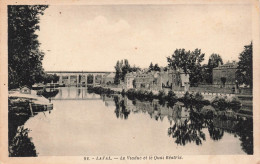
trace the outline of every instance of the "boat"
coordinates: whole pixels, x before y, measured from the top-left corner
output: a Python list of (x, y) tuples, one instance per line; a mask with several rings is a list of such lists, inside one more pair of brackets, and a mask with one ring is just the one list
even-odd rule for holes
[(37, 84), (32, 85), (32, 89), (36, 90), (43, 89), (44, 88), (44, 84), (40, 83), (35, 83)]
[(53, 109), (53, 105), (49, 100), (42, 96), (37, 95), (36, 92), (27, 88), (22, 88), (24, 89), (18, 90), (9, 91), (8, 96), (10, 110), (19, 113), (25, 113), (29, 112), (33, 115), (35, 113), (54, 110)]

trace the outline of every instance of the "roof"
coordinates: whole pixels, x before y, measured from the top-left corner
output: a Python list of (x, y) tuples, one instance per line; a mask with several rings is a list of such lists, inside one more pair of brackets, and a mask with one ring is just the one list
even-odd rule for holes
[(216, 69), (229, 68), (237, 68), (238, 67), (238, 63), (234, 61), (232, 62), (228, 62), (225, 64), (217, 66), (219, 67), (213, 68)]
[(109, 74), (104, 78), (114, 78), (115, 77), (115, 73), (111, 73)]

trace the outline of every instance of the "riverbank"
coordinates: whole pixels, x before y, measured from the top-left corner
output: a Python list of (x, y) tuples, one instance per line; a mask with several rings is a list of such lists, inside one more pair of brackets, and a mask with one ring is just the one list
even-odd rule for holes
[(24, 124), (32, 117), (36, 116), (40, 112), (49, 111), (53, 109), (53, 104), (48, 101), (45, 97), (37, 96), (35, 91), (32, 91), (27, 88), (20, 89), (9, 91), (8, 100), (8, 141), (9, 149), (8, 149), (10, 157), (33, 157), (37, 156), (37, 151), (36, 153), (35, 147), (32, 141), (28, 136), (30, 129), (24, 128)]
[(8, 115), (8, 141), (9, 147), (8, 149), (9, 153), (9, 157), (36, 157), (37, 155), (37, 151), (36, 153), (35, 147), (30, 137), (28, 137), (28, 134), (30, 130), (26, 128), (24, 128), (24, 124), (25, 124), (28, 119), (29, 121), (30, 115), (28, 114), (21, 114), (9, 112)]
[(232, 95), (208, 93), (203, 93), (195, 92), (197, 93), (191, 92), (193, 93), (185, 92), (174, 92), (170, 90), (167, 94), (165, 91), (160, 91), (156, 93), (152, 91), (142, 90), (132, 89), (128, 89), (126, 92), (124, 89), (120, 90), (117, 87), (115, 91), (114, 88), (93, 87), (91, 86), (92, 87), (88, 87), (88, 90), (97, 94), (120, 94), (125, 95), (130, 99), (134, 99), (136, 98), (140, 100), (145, 100), (150, 101), (154, 99), (158, 99), (160, 102), (165, 103), (166, 100), (169, 104), (173, 104), (177, 102), (178, 101), (185, 103), (187, 105), (191, 104), (195, 104), (199, 106), (210, 105), (212, 105), (216, 110), (223, 111), (231, 110), (235, 112), (239, 111), (242, 105), (241, 103), (236, 96)]

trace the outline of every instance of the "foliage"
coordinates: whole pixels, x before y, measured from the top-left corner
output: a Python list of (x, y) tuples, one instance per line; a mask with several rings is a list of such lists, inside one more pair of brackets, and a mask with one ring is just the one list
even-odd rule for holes
[(166, 98), (169, 103), (173, 103), (177, 102), (177, 97), (175, 93), (171, 90), (168, 92), (167, 98)]
[(59, 81), (59, 77), (55, 74), (54, 75), (50, 74), (46, 74), (46, 72), (43, 76), (43, 81), (46, 85), (46, 83), (52, 83), (50, 82), (57, 83)]
[(184, 146), (188, 143), (195, 142), (197, 146), (202, 144), (202, 140), (206, 140), (205, 134), (202, 130), (204, 121), (203, 116), (194, 112), (191, 111), (190, 113), (190, 117), (184, 120), (184, 122), (179, 124), (177, 123), (175, 123), (172, 127), (168, 128), (168, 135), (175, 139), (175, 143), (176, 143), (179, 145)]
[(153, 71), (154, 67), (152, 62), (151, 61), (149, 68), (148, 67), (149, 71), (149, 72)]
[(9, 89), (16, 88), (25, 85), (30, 86), (36, 82), (41, 82), (44, 74), (44, 71), (42, 67), (42, 61), (45, 54), (39, 49), (40, 45), (36, 31), (40, 29), (39, 25), (40, 19), (40, 15), (44, 15), (44, 10), (49, 6), (38, 5), (30, 6), (18, 5), (14, 6), (10, 5), (8, 7), (8, 85)]
[(191, 85), (193, 85), (197, 83), (202, 81), (201, 69), (201, 63), (204, 59), (205, 54), (200, 52), (202, 51), (200, 49), (196, 49), (193, 51), (187, 51), (184, 49), (176, 49), (174, 53), (171, 57), (167, 57), (168, 65), (169, 66), (174, 69), (176, 70), (180, 68), (183, 69), (183, 70), (185, 74), (189, 73), (190, 75), (190, 81)]
[(131, 67), (127, 59), (123, 59), (125, 60), (117, 61), (115, 68), (114, 66), (116, 73), (114, 82), (117, 86), (120, 82), (120, 80), (124, 82), (126, 74), (129, 72), (135, 72), (141, 70), (140, 68), (135, 66)]
[(126, 105), (125, 107), (125, 102), (124, 100), (120, 100), (118, 96), (115, 96), (114, 99), (114, 103), (115, 101), (116, 108), (114, 112), (115, 112), (117, 118), (126, 119), (124, 120), (128, 119), (128, 115), (130, 114), (130, 110), (127, 110)]
[(252, 41), (250, 45), (248, 45), (244, 46), (244, 51), (240, 53), (238, 65), (238, 68), (236, 72), (236, 76), (239, 84), (243, 84), (243, 83), (250, 86), (251, 89), (253, 86), (253, 69), (252, 56), (252, 52), (253, 46)]
[(88, 75), (87, 78), (87, 82), (88, 84), (92, 84), (94, 81), (93, 77), (94, 79), (94, 76), (92, 75)]
[(218, 141), (216, 140), (221, 140), (224, 134), (224, 130), (220, 128), (217, 128), (213, 126), (213, 123), (211, 123), (208, 127), (208, 131), (210, 135), (210, 138), (213, 140)]
[(129, 72), (136, 72), (141, 70), (141, 68), (134, 65), (133, 67), (130, 67)]
[(23, 126), (22, 126), (20, 127), (19, 127), (16, 134), (11, 143), (9, 147), (9, 156), (14, 157), (28, 157), (37, 156), (37, 155), (34, 144), (32, 143), (31, 138), (28, 137), (28, 132), (30, 131), (26, 128), (25, 130)]
[(234, 111), (237, 112), (241, 107), (241, 103), (238, 98), (235, 97), (233, 98), (232, 99), (229, 103), (229, 107)]
[(225, 86), (226, 81), (226, 77), (221, 77), (221, 81), (224, 86)]
[(223, 62), (223, 61), (220, 55), (218, 54), (213, 53), (209, 58), (208, 63), (207, 67), (206, 65), (206, 70), (204, 76), (205, 74), (204, 78), (205, 76), (205, 81), (208, 83), (212, 83), (213, 81), (212, 82), (213, 78), (213, 69), (217, 67), (221, 64), (222, 66)]
[(114, 94), (117, 93), (109, 88), (106, 88), (98, 87), (88, 86), (88, 88), (87, 88), (89, 93), (104, 94)]
[(122, 66), (121, 79), (124, 83), (125, 76), (129, 71), (130, 73), (131, 68), (127, 59), (126, 60), (125, 58), (124, 63)]
[(241, 105), (241, 103), (238, 98), (234, 97), (230, 100), (226, 100), (228, 99), (225, 97), (215, 97), (211, 103), (212, 106), (217, 109), (221, 111), (225, 111), (229, 109), (231, 109), (235, 112), (236, 112), (240, 109)]
[(155, 70), (153, 71), (160, 71), (160, 66), (159, 68), (158, 64), (155, 64), (153, 69)]
[(114, 82), (116, 85), (120, 83), (121, 72), (122, 72), (121, 68), (122, 66), (118, 60), (115, 67), (115, 70), (116, 72)]
[(245, 120), (239, 120), (239, 121), (235, 128), (236, 130), (236, 134), (240, 137), (241, 145), (242, 148), (244, 152), (246, 152), (248, 154), (253, 154), (253, 146), (254, 148), (253, 139), (253, 121), (252, 117), (250, 120), (249, 118)]
[(197, 101), (201, 101), (205, 99), (204, 98), (201, 93), (197, 92), (195, 95), (194, 99)]
[(160, 68), (158, 64), (156, 63), (154, 66), (152, 62), (151, 62), (149, 67), (148, 70), (149, 72), (154, 71), (160, 71)]
[(228, 105), (228, 103), (225, 98), (220, 97), (216, 97), (216, 99), (215, 97), (211, 104), (213, 107), (221, 111), (223, 111), (227, 109)]
[(159, 99), (165, 99), (166, 95), (166, 93), (165, 92), (160, 90), (158, 96)]
[(223, 61), (220, 55), (218, 54), (213, 53), (209, 58), (208, 63), (208, 68), (212, 69), (218, 67), (218, 66), (223, 64)]

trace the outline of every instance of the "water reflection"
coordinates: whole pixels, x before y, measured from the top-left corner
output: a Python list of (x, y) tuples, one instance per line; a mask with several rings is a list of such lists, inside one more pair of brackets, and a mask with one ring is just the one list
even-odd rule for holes
[(60, 87), (59, 90), (58, 94), (52, 99), (55, 100), (100, 100), (101, 98), (101, 96), (93, 93), (90, 93), (88, 92), (86, 87)]
[(120, 97), (116, 96), (115, 95), (114, 100), (116, 106), (115, 113), (117, 118), (126, 119), (127, 119), (129, 114), (130, 114), (130, 111), (127, 107), (126, 109), (125, 101), (124, 99), (120, 99), (118, 98)]
[(87, 92), (86, 88), (81, 88), (72, 87), (68, 88), (61, 88), (57, 96), (53, 99), (54, 109), (50, 115), (39, 114), (27, 121), (24, 127), (32, 130), (29, 135), (32, 137), (37, 151), (41, 155), (121, 155), (130, 154), (128, 155), (167, 154), (230, 154), (253, 154), (253, 123), (252, 119), (233, 117), (229, 115), (218, 115), (213, 107), (190, 104), (189, 105), (179, 102), (168, 104), (167, 101), (152, 100), (148, 101), (141, 101), (134, 98), (130, 99), (126, 96), (116, 95), (100, 95)]
[[(242, 118), (235, 116), (217, 115), (213, 113), (214, 108), (210, 106), (205, 107), (200, 104), (193, 105), (193, 104), (188, 105), (188, 106), (180, 102), (172, 104), (168, 104), (166, 101), (162, 102), (158, 100), (146, 101), (140, 101), (136, 99), (131, 100), (124, 96), (119, 95), (113, 96), (110, 95), (110, 102), (113, 98), (115, 106), (115, 114), (116, 118), (127, 120), (130, 116), (131, 113), (136, 114), (145, 113), (149, 113), (150, 118), (156, 121), (163, 121), (165, 117), (169, 120), (170, 126), (168, 129), (168, 136), (173, 138), (174, 142), (178, 145), (184, 146), (189, 143), (194, 143), (197, 145), (201, 145), (207, 140), (204, 129), (207, 129), (209, 135), (209, 139), (216, 141), (220, 141), (223, 137), (225, 133), (228, 133), (234, 135), (234, 137), (238, 137), (241, 142), (241, 146), (242, 150), (248, 154), (253, 154), (253, 122), (251, 118)], [(108, 95), (102, 95), (102, 99), (106, 102)]]

